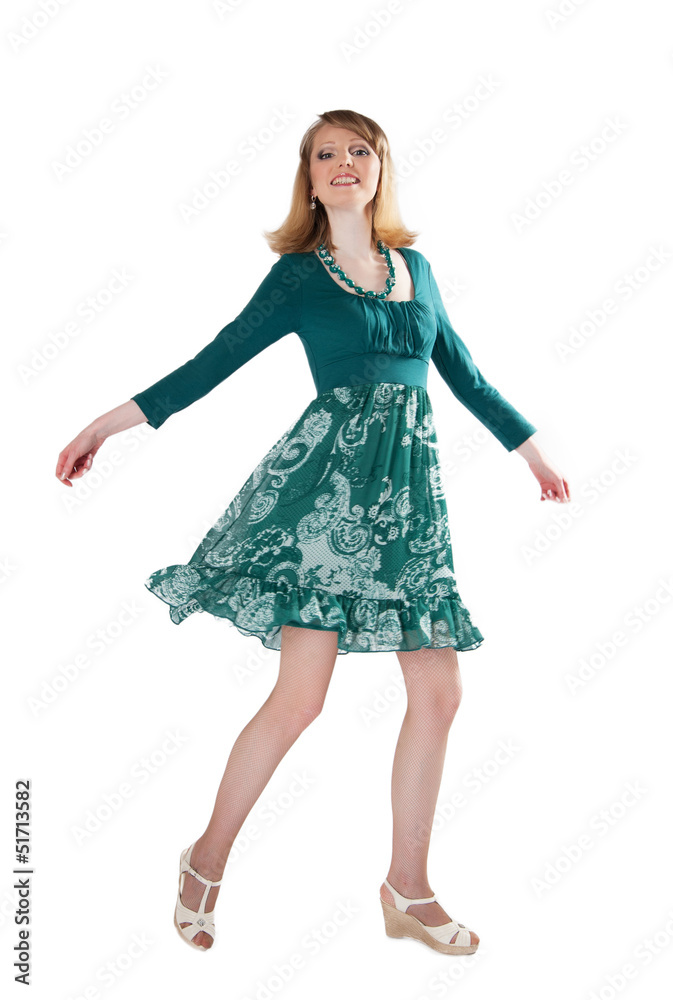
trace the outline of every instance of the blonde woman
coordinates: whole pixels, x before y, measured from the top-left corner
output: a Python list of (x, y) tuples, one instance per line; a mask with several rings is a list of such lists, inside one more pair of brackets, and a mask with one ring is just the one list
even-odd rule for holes
[(338, 654), (396, 651), (406, 684), (407, 707), (395, 753), (392, 774), (393, 843), (390, 865), (379, 892), (388, 935), (409, 936), (445, 954), (471, 954), (480, 943), (477, 934), (451, 917), (436, 898), (426, 872), (430, 835), (443, 769), (448, 733), (462, 694), (457, 652), (478, 648), (483, 639), (457, 589), (431, 403), (425, 387), (431, 361), (454, 394), (505, 447), (525, 458), (541, 489), (541, 500), (569, 501), (568, 483), (531, 437), (537, 429), (485, 380), (448, 318), (429, 261), (411, 246), (418, 235), (404, 227), (397, 205), (391, 156), (386, 136), (376, 122), (354, 111), (340, 110), (322, 113), (303, 135), (290, 212), (280, 229), (264, 235), (278, 258), (247, 305), (191, 360), (89, 425), (60, 453), (55, 475), (67, 486), (90, 470), (94, 456), (107, 437), (145, 421), (157, 430), (167, 418), (203, 397), (254, 356), (287, 334), (296, 333), (304, 346), (317, 394), (259, 463), (188, 561), (153, 571), (144, 585), (167, 604), (174, 624), (203, 611), (229, 620), (239, 631), (280, 652), (279, 676), (271, 694), (235, 740), (205, 832), (180, 854), (179, 892), (173, 921), (184, 941), (207, 950), (215, 940), (214, 909), (229, 852), (246, 818), (286, 752), (321, 711)]

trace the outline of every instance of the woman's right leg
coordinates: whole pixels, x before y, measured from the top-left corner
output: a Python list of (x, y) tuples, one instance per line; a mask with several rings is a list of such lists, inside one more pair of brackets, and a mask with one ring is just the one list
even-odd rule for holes
[[(211, 818), (203, 835), (195, 842), (190, 863), (204, 878), (216, 881), (221, 879), (231, 847), (251, 809), (268, 783), (278, 764), (302, 732), (321, 712), (337, 656), (337, 632), (283, 625), (278, 679), (267, 700), (240, 733), (233, 746), (220, 784)], [(198, 910), (205, 886), (190, 874), (186, 874), (181, 899), (188, 908)], [(212, 937), (201, 930), (193, 939), (196, 944), (209, 948), (213, 942)], [(210, 888), (205, 908), (207, 913), (213, 910), (220, 887)]]

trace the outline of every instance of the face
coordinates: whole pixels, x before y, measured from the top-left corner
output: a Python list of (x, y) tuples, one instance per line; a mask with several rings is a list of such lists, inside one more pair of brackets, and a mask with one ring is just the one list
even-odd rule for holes
[[(311, 192), (327, 208), (355, 207), (362, 208), (375, 196), (381, 166), (380, 159), (371, 145), (351, 130), (324, 124), (316, 133), (310, 160)], [(337, 175), (343, 173), (352, 174), (356, 180), (352, 183), (332, 183)]]

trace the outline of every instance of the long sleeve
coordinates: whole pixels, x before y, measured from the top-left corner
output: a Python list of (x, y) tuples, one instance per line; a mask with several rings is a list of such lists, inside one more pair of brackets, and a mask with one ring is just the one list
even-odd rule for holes
[(431, 268), (428, 263), (428, 277), (433, 299), (437, 325), (437, 335), (431, 358), (442, 377), (457, 398), (501, 443), (509, 451), (513, 451), (538, 429), (512, 406), (484, 377), (475, 363), (467, 347), (452, 327)]
[(208, 393), (253, 357), (288, 333), (296, 331), (300, 327), (301, 304), (301, 284), (293, 272), (291, 255), (284, 254), (274, 263), (243, 310), (217, 334), (214, 339), (190, 360), (144, 390), (131, 397), (143, 411), (150, 426), (158, 429), (170, 415), (187, 407)]

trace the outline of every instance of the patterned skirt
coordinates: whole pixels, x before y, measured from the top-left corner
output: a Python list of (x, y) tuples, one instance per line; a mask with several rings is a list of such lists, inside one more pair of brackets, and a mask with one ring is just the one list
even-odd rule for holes
[(338, 653), (414, 650), (424, 647), (477, 648), (483, 640), (456, 588), (446, 503), (440, 474), (433, 414), (426, 388), (400, 383), (375, 382), (334, 388), (317, 395), (259, 463), (185, 564), (167, 566), (150, 574), (144, 586), (170, 606), (170, 619), (178, 624), (197, 611), (226, 619), (245, 636), (257, 636), (267, 648), (280, 650), (283, 625), (338, 632)]

